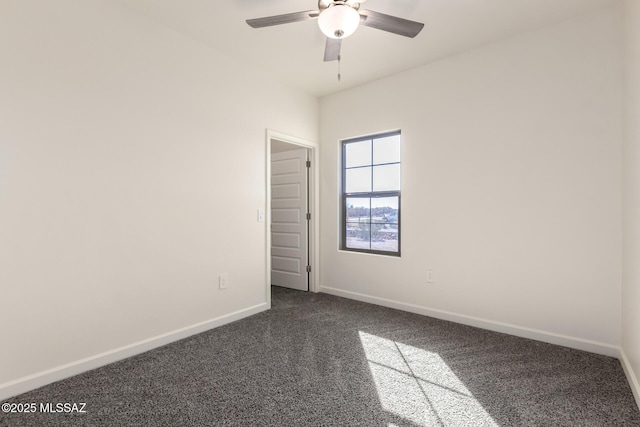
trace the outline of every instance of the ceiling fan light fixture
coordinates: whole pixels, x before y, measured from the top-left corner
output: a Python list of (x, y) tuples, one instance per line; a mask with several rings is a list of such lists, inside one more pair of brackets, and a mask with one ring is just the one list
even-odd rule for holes
[(339, 4), (335, 4), (322, 11), (318, 18), (318, 23), (321, 30), (327, 37), (335, 39), (340, 39), (348, 37), (355, 32), (358, 27), (360, 20), (360, 16), (357, 10), (347, 5)]

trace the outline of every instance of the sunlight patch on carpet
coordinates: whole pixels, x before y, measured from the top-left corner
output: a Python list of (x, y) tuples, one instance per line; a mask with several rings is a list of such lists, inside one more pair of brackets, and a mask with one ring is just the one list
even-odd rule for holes
[(360, 331), (359, 333), (372, 376), (376, 385), (379, 399), (383, 409), (420, 426), (433, 426), (437, 425), (454, 426), (499, 426), (484, 409), (438, 354)]

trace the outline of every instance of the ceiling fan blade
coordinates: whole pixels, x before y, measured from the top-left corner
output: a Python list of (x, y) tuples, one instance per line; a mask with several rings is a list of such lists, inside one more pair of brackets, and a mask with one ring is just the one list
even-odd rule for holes
[(407, 37), (413, 38), (418, 35), (424, 26), (423, 23), (412, 21), (401, 18), (388, 15), (370, 10), (359, 10), (360, 14), (363, 18), (360, 24), (370, 27), (389, 32)]
[(254, 28), (260, 28), (284, 24), (313, 19), (317, 18), (318, 14), (318, 10), (310, 10), (308, 11), (298, 12), (267, 17), (246, 20), (247, 24)]
[(338, 60), (340, 55), (342, 39), (335, 39), (327, 37), (324, 56), (324, 60), (325, 62)]

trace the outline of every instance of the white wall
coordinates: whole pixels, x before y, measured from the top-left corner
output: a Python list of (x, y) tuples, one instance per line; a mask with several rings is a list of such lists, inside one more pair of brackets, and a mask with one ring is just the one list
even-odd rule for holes
[[(324, 291), (349, 296), (614, 355), (620, 342), (621, 270), (621, 106), (620, 9), (614, 7), (507, 40), (321, 99), (321, 136), (323, 175), (321, 185), (322, 223), (321, 274)], [(338, 251), (339, 139), (399, 128), (403, 134), (402, 257), (398, 259)], [(426, 269), (433, 268), (436, 284), (426, 285)]]
[[(0, 356), (0, 389), (33, 375), (244, 309), (265, 304), (265, 222), (257, 223), (256, 210), (265, 207), (265, 129), (270, 128), (311, 140), (318, 140), (318, 100), (287, 88), (205, 46), (159, 26), (111, 2), (102, 0), (2, 1), (0, 16), (0, 277), (2, 341)], [(228, 273), (231, 287), (224, 291), (217, 290), (217, 274)]]
[(624, 53), (624, 102), (625, 110), (623, 152), (623, 280), (622, 294), (622, 345), (627, 369), (637, 401), (640, 405), (640, 205), (640, 3), (636, 0), (627, 0), (623, 3)]

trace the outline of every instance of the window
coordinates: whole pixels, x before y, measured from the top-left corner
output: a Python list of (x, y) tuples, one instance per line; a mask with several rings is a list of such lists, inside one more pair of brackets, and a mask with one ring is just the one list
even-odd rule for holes
[(400, 256), (400, 207), (401, 173), (401, 138), (400, 131), (343, 141), (342, 146), (341, 235), (341, 249), (343, 250)]

